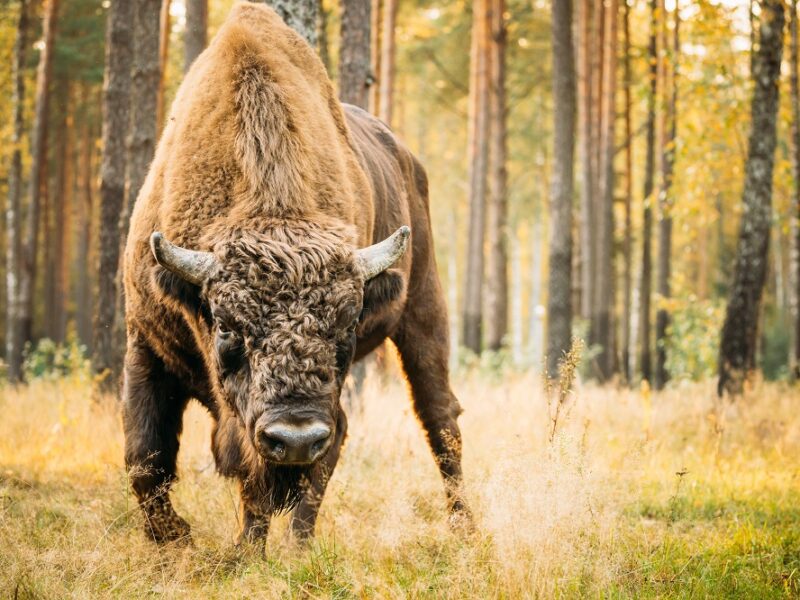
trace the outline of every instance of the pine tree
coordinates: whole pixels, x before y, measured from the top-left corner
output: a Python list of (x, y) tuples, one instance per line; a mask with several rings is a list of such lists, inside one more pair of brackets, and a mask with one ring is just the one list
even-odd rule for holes
[(119, 221), (125, 198), (126, 164), (127, 160), (126, 139), (129, 126), (131, 77), (131, 70), (133, 59), (133, 3), (126, 0), (113, 0), (108, 11), (106, 33), (105, 79), (103, 97), (103, 124), (102, 129), (103, 149), (100, 179), (99, 226), (96, 310), (93, 325), (93, 344), (92, 367), (99, 390), (104, 393), (113, 390), (116, 379), (113, 372), (113, 334), (117, 297), (117, 274), (120, 252), (120, 236)]
[(554, 162), (550, 198), (550, 231), (548, 316), (546, 370), (549, 378), (558, 379), (560, 360), (571, 347), (572, 310), (572, 210), (576, 93), (572, 31), (572, 0), (556, 0), (553, 5), (552, 32), (553, 54), (554, 130)]

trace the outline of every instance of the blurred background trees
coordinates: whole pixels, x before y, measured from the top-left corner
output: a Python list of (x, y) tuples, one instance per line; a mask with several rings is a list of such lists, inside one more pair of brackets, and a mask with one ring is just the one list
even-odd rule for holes
[[(667, 381), (715, 375), (726, 304), (740, 293), (742, 262), (736, 258), (740, 231), (750, 231), (755, 197), (751, 192), (754, 148), (773, 157), (774, 168), (759, 185), (761, 239), (771, 240), (763, 257), (763, 276), (746, 284), (746, 294), (760, 293), (762, 299), (749, 314), (747, 371), (760, 368), (769, 379), (797, 376), (799, 281), (796, 6), (787, 6), (789, 27), (775, 34), (774, 44), (786, 43), (784, 81), (776, 77), (774, 152), (768, 146), (768, 132), (750, 114), (766, 35), (774, 26), (772, 1), (609, 0), (273, 0), (276, 7), (318, 48), (342, 99), (365, 107), (391, 125), (428, 168), (439, 270), (449, 298), (455, 364), (557, 370), (559, 358), (574, 336), (587, 340), (583, 377), (662, 387)], [(5, 199), (0, 241), (7, 251), (0, 280), (0, 328), (8, 377), (23, 378), (23, 362), (44, 338), (83, 349), (104, 389), (114, 390), (124, 339), (118, 268), (128, 216), (181, 76), (219, 27), (234, 0), (10, 0), (0, 4), (0, 113), (0, 196)], [(729, 313), (730, 331), (741, 329), (742, 318)]]

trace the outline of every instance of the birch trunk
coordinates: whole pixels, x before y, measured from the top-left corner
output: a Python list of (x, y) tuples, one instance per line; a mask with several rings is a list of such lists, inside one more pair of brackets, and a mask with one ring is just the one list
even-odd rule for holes
[(20, 205), (22, 182), (22, 146), (25, 133), (24, 126), (25, 70), (29, 23), (28, 0), (20, 0), (16, 37), (12, 60), (12, 110), (13, 118), (11, 166), (9, 171), (8, 196), (6, 211), (6, 288), (7, 299), (5, 356), (8, 369), (8, 377), (11, 382), (21, 381), (23, 344), (21, 324), (23, 309), (19, 292), (20, 274), (20, 237), (22, 226)]
[(758, 323), (767, 268), (772, 208), (771, 204), (773, 171), (776, 142), (776, 125), (779, 95), (779, 82), (783, 42), (784, 8), (782, 0), (764, 0), (761, 4), (761, 18), (759, 30), (759, 45), (754, 61), (754, 90), (752, 102), (752, 121), (745, 175), (743, 198), (744, 207), (734, 268), (734, 276), (722, 331), (720, 346), (718, 393), (741, 394), (747, 377), (755, 368)]

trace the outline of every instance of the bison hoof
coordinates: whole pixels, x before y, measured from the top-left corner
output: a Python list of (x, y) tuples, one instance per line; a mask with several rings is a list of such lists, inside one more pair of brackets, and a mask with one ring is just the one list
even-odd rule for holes
[(461, 534), (469, 535), (475, 532), (475, 526), (473, 517), (470, 510), (463, 503), (459, 502), (453, 508), (448, 519), (448, 525), (453, 532)]
[(145, 525), (145, 532), (153, 541), (159, 544), (163, 544), (174, 543), (181, 546), (187, 546), (191, 544), (190, 526), (184, 519), (175, 513), (164, 517), (164, 515), (158, 516), (152, 515), (146, 518)]

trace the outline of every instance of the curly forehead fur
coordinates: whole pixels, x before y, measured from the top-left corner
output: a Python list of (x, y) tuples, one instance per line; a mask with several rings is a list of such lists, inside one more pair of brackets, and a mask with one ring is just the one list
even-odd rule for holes
[(258, 362), (259, 373), (268, 373), (250, 384), (258, 388), (249, 391), (269, 401), (280, 400), (296, 394), (312, 397), (329, 394), (334, 375), (335, 345), (347, 320), (354, 321), (361, 307), (363, 281), (345, 232), (320, 228), (307, 223), (293, 224), (283, 223), (263, 232), (235, 232), (230, 241), (218, 244), (219, 268), (207, 285), (206, 294), (216, 310), (222, 311), (229, 327), (234, 328), (242, 335), (250, 362)]

